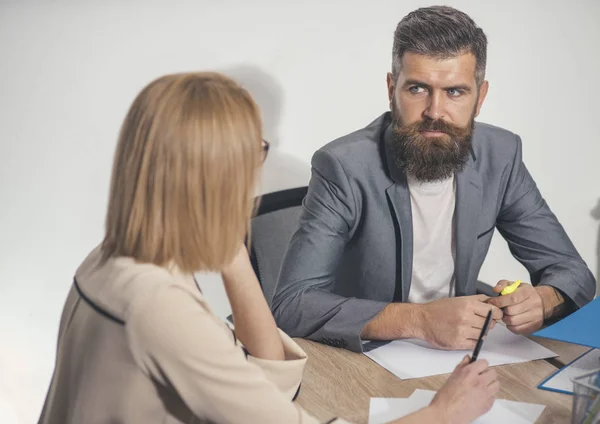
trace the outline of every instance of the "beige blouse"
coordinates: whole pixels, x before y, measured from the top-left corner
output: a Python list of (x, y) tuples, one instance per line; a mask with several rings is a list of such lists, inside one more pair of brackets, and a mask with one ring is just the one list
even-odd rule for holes
[(74, 282), (66, 302), (60, 324), (55, 370), (39, 422), (51, 424), (157, 423), (316, 423), (320, 422), (291, 401), (299, 388), (306, 359), (305, 353), (290, 337), (280, 332), (286, 355), (286, 361), (265, 360), (247, 356), (232, 330), (213, 313), (203, 297), (192, 275), (147, 264), (139, 264), (128, 258), (116, 258), (100, 264), (100, 249), (96, 248), (85, 260), (77, 271)]

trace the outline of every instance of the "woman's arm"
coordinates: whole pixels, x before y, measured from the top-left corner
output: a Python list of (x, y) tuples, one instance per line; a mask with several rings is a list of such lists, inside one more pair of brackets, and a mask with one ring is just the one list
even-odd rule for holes
[(248, 252), (244, 246), (242, 246), (233, 261), (221, 271), (226, 291), (232, 310), (236, 335), (241, 342), (251, 355), (259, 359), (280, 360), (285, 360), (284, 348), (277, 327), (250, 262)]

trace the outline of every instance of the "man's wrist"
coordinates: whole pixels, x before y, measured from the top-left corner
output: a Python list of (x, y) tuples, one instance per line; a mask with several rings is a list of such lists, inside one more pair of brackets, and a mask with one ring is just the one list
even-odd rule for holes
[(430, 319), (427, 315), (427, 304), (412, 304), (414, 308), (412, 314), (413, 319), (411, 323), (412, 324), (408, 330), (411, 334), (406, 338), (414, 338), (427, 341), (427, 333), (425, 330), (425, 325)]
[(361, 333), (361, 337), (365, 339), (378, 340), (389, 340), (409, 338), (413, 338), (424, 339), (423, 323), (427, 322), (424, 307), (426, 305), (407, 303), (390, 303), (376, 316), (370, 322), (366, 324)]
[(396, 324), (396, 338), (401, 339), (416, 339), (425, 340), (426, 332), (423, 325), (428, 322), (426, 310), (426, 304), (408, 303), (394, 303), (393, 305), (397, 310), (397, 315), (398, 319), (394, 320)]
[(561, 317), (567, 312), (568, 307), (567, 300), (558, 289), (548, 285), (541, 286), (537, 286), (536, 289), (542, 301), (543, 313), (544, 321)]

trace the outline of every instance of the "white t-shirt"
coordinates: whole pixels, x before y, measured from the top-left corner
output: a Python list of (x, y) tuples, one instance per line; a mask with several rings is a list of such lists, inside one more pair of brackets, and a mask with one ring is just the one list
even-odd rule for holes
[(455, 288), (454, 270), (455, 266), (455, 242), (454, 231), (455, 199), (456, 187), (454, 177), (440, 182), (426, 183), (409, 178), (408, 183), (411, 201), (413, 232), (413, 254), (412, 277), (408, 300), (412, 303), (423, 303), (442, 298), (454, 296)]

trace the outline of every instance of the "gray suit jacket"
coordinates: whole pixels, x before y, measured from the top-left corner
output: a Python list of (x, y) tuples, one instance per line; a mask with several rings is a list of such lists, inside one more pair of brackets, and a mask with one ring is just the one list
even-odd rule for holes
[[(410, 290), (413, 240), (410, 197), (404, 172), (395, 166), (390, 150), (391, 113), (387, 112), (366, 127), (332, 142), (317, 151), (312, 158), (312, 175), (297, 230), (293, 236), (283, 261), (272, 309), (279, 327), (293, 337), (304, 337), (355, 351), (363, 351), (360, 336), (363, 327), (389, 303), (406, 301)], [(476, 281), (496, 227), (508, 243), (511, 253), (529, 271), (532, 284), (551, 285), (559, 289), (579, 307), (589, 302), (595, 294), (595, 279), (555, 216), (547, 205), (522, 161), (521, 140), (517, 135), (503, 129), (476, 122), (471, 156), (463, 171), (456, 175), (456, 296), (475, 295)]]

